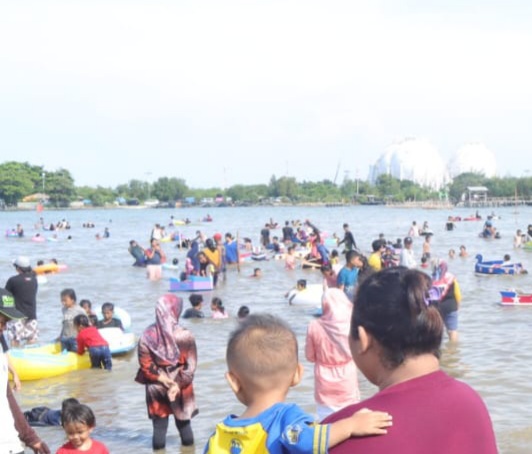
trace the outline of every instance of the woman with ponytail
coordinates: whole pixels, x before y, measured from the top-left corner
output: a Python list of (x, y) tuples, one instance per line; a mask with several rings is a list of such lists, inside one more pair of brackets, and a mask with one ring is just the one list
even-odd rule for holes
[(393, 425), (385, 436), (351, 438), (330, 450), (332, 454), (358, 452), (369, 454), (399, 453), (420, 454), (478, 454), (497, 454), (497, 448), (491, 421), (485, 405), (479, 395), (468, 385), (451, 377), (440, 369), (439, 357), (444, 325), (437, 307), (429, 304), (429, 291), (432, 285), (430, 277), (419, 271), (396, 266), (371, 275), (360, 284), (356, 295), (351, 322), (349, 343), (353, 358), (358, 368), (368, 380), (379, 388), (379, 392), (371, 398), (354, 405), (349, 406), (325, 419), (324, 423), (334, 422), (362, 408), (389, 412), (393, 418)]

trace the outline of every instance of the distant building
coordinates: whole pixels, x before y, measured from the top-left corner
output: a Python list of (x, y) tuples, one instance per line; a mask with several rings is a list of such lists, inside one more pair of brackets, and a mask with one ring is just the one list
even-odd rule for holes
[(449, 181), (449, 177), (447, 172), (445, 163), (438, 151), (431, 143), (424, 139), (412, 138), (405, 138), (395, 142), (387, 148), (384, 154), (382, 154), (371, 169), (370, 174), (370, 182), (374, 184), (381, 174), (389, 175), (400, 180), (410, 180), (422, 186), (437, 190), (446, 185)]
[(480, 142), (471, 142), (465, 144), (456, 151), (449, 161), (448, 166), (450, 176), (453, 178), (463, 173), (467, 173), (469, 172), (482, 174), (487, 177), (495, 177), (497, 170), (497, 166), (495, 154)]

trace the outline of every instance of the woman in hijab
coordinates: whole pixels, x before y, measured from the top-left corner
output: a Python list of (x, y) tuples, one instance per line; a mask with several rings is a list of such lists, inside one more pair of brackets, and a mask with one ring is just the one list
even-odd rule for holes
[(173, 415), (183, 445), (192, 445), (194, 441), (190, 419), (198, 413), (196, 406), (193, 387), (193, 381), (197, 360), (195, 339), (191, 332), (179, 326), (178, 322), (182, 311), (183, 300), (172, 294), (166, 294), (157, 301), (155, 322), (146, 329), (139, 340), (138, 349), (138, 356), (140, 367), (135, 381), (146, 385), (146, 400), (148, 413), (153, 425), (153, 434), (152, 443), (154, 451), (165, 447), (169, 416)]
[(461, 293), (460, 288), (455, 276), (448, 271), (447, 263), (443, 260), (438, 259), (434, 263), (432, 278), (432, 285), (437, 288), (439, 297), (436, 303), (445, 325), (450, 342), (456, 342), (458, 339), (458, 311), (461, 300)]
[(360, 400), (356, 366), (352, 359), (348, 341), (350, 328), (350, 322), (353, 305), (343, 291), (337, 288), (329, 288), (323, 293), (322, 304), (323, 315), (310, 323), (307, 331), (305, 351), (307, 360), (314, 363), (315, 398), (317, 405), (317, 413), (320, 420), (332, 413), (348, 405), (356, 403)]

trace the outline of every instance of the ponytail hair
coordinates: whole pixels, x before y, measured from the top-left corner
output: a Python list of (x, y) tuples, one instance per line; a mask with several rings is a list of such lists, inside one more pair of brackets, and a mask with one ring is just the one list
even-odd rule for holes
[(222, 301), (219, 297), (213, 297), (211, 301), (211, 304), (215, 306), (222, 314), (225, 314), (225, 308)]
[(356, 294), (351, 323), (351, 335), (354, 340), (358, 339), (358, 327), (363, 326), (379, 343), (383, 350), (382, 363), (392, 370), (402, 364), (407, 358), (429, 353), (439, 358), (440, 348), (444, 327), (443, 321), (436, 307), (429, 304), (428, 293), (431, 286), (430, 277), (419, 271), (401, 267), (393, 267), (369, 275), (360, 285)]

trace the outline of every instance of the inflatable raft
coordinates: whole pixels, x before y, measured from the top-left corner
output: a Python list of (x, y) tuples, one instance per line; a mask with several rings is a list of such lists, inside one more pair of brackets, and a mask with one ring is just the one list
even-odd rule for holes
[(476, 257), (475, 272), (476, 274), (499, 275), (512, 275), (521, 274), (525, 272), (525, 271), (521, 263), (516, 263), (504, 264), (504, 261), (500, 260), (490, 261), (483, 261), (482, 255), (478, 254)]
[(190, 275), (187, 280), (183, 281), (176, 278), (170, 277), (170, 292), (187, 291), (194, 292), (209, 291), (213, 290), (214, 286), (212, 277), (209, 276), (207, 277)]
[(8, 352), (12, 363), (22, 381), (34, 380), (53, 377), (77, 370), (86, 369), (92, 367), (88, 353), (81, 356), (73, 352), (61, 351), (60, 343), (52, 343), (38, 347), (28, 347), (21, 349), (10, 349)]
[(135, 349), (137, 342), (135, 334), (131, 332), (127, 331), (123, 331), (119, 328), (114, 327), (110, 328), (104, 328), (98, 329), (103, 338), (108, 342), (111, 353), (114, 356), (126, 354)]
[(518, 291), (512, 289), (510, 290), (500, 291), (501, 297), (501, 304), (503, 305), (532, 306), (532, 293), (526, 293)]

